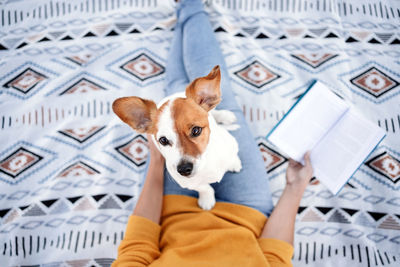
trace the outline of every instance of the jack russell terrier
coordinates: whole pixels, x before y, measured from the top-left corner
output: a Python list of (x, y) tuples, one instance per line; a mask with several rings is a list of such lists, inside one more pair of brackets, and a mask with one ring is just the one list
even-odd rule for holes
[(135, 97), (125, 97), (114, 100), (113, 110), (119, 117), (123, 121), (129, 125), (138, 132), (150, 134), (157, 147), (165, 159), (168, 172), (181, 187), (199, 192), (198, 205), (205, 210), (211, 210), (215, 204), (215, 195), (211, 183), (220, 182), (226, 171), (239, 172), (242, 166), (238, 153), (238, 144), (236, 140), (227, 130), (236, 130), (240, 126), (233, 124), (237, 119), (231, 111), (214, 109), (221, 100), (220, 82), (221, 76), (219, 66), (215, 66), (207, 76), (198, 78), (191, 82), (184, 92), (174, 94), (163, 99), (157, 106), (153, 101)]

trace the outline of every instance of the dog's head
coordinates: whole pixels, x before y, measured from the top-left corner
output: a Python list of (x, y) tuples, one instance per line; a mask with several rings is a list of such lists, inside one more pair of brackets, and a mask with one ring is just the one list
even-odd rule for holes
[(201, 164), (201, 158), (208, 145), (210, 133), (208, 117), (208, 112), (216, 106), (221, 101), (220, 82), (221, 76), (219, 66), (216, 66), (207, 76), (198, 78), (189, 84), (186, 89), (186, 98), (177, 98), (167, 101), (158, 108), (154, 102), (137, 97), (125, 97), (115, 100), (113, 104), (113, 110), (120, 118), (123, 121), (140, 133), (147, 133), (152, 135), (156, 144), (166, 161), (167, 167), (173, 177), (189, 178), (194, 175)]

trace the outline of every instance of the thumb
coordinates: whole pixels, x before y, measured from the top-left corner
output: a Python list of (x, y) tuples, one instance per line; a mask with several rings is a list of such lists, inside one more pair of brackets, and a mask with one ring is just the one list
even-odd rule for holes
[(307, 151), (304, 156), (305, 164), (305, 166), (311, 166), (310, 153), (310, 151)]

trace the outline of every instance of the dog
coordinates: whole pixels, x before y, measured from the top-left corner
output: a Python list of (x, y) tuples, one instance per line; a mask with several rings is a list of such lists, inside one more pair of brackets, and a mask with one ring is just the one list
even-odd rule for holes
[(185, 91), (168, 96), (157, 105), (153, 101), (140, 98), (135, 96), (119, 98), (114, 101), (112, 107), (115, 114), (124, 122), (140, 133), (146, 133), (150, 135), (160, 152), (164, 156), (167, 169), (174, 180), (183, 188), (194, 190), (199, 193), (198, 204), (203, 210), (211, 210), (215, 204), (215, 193), (210, 184), (221, 181), (226, 171), (238, 172), (242, 169), (241, 161), (238, 155), (238, 144), (236, 140), (227, 130), (237, 130), (238, 126), (234, 124), (236, 117), (231, 111), (214, 109), (221, 101), (220, 79), (221, 75), (219, 66), (215, 66), (208, 75), (194, 80), (187, 86)]

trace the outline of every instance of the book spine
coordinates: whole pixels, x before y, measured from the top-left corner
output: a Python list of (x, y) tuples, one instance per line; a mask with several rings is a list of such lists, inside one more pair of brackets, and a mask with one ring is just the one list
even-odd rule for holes
[(303, 94), (299, 98), (291, 107), (285, 114), (281, 119), (272, 129), (267, 135), (266, 138), (268, 139), (269, 137), (273, 132), (281, 123), (288, 115), (301, 100), (310, 90), (318, 80), (313, 80), (309, 86)]

